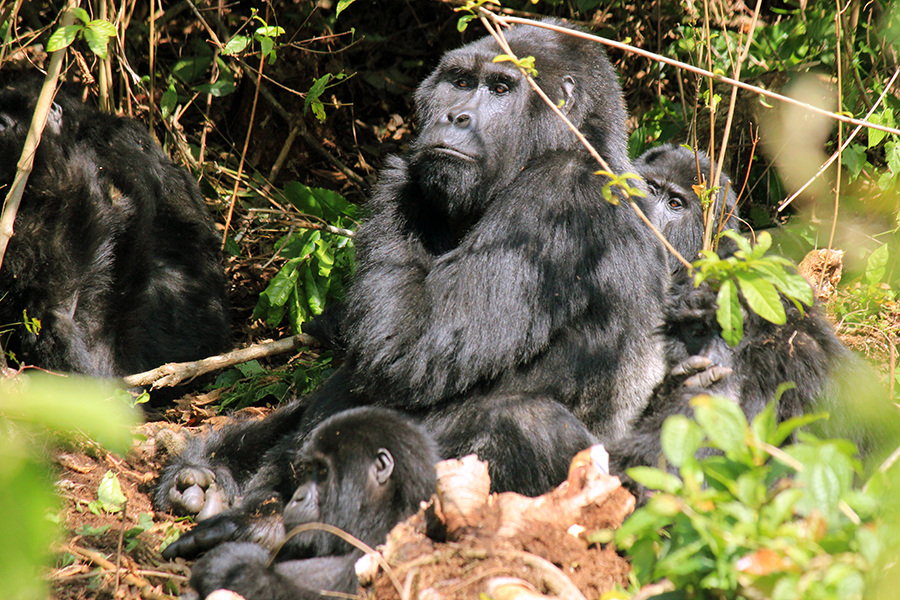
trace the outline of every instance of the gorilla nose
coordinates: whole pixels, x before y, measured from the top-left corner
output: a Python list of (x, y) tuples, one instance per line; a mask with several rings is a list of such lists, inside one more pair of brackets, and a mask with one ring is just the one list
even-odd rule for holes
[(473, 122), (472, 115), (466, 111), (462, 111), (457, 114), (452, 112), (447, 115), (449, 122), (458, 128), (465, 129), (471, 126)]

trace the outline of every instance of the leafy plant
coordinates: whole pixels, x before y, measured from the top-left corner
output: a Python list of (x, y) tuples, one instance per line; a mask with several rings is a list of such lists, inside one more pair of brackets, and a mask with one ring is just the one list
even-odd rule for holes
[(717, 303), (717, 319), (722, 331), (722, 336), (731, 347), (737, 345), (743, 337), (743, 317), (740, 297), (744, 298), (749, 308), (765, 319), (775, 324), (786, 323), (786, 314), (782, 303), (781, 294), (793, 302), (802, 313), (804, 305), (812, 306), (814, 298), (812, 288), (806, 280), (796, 272), (792, 263), (783, 257), (766, 254), (772, 243), (771, 235), (764, 231), (758, 235), (756, 245), (752, 247), (747, 239), (733, 231), (728, 230), (720, 234), (733, 239), (739, 248), (732, 257), (720, 258), (715, 252), (707, 250), (701, 251), (702, 257), (694, 263), (694, 276), (696, 286), (705, 281), (718, 290)]
[(249, 36), (236, 34), (226, 43), (223, 49), (223, 53), (227, 55), (237, 55), (242, 52), (254, 41), (260, 44), (260, 48), (262, 55), (268, 59), (271, 65), (277, 60), (277, 52), (275, 48), (275, 39), (285, 33), (284, 28), (277, 26), (270, 26), (258, 15), (256, 9), (253, 9), (253, 14), (250, 20), (258, 21), (261, 25)]
[[(352, 269), (353, 245), (350, 237), (323, 230), (310, 229), (298, 234), (290, 233), (277, 241), (276, 252), (287, 261), (261, 294), (254, 311), (254, 317), (264, 319), (270, 327), (279, 325), (287, 313), (292, 331), (299, 332), (302, 323), (321, 313), (329, 302), (343, 298), (344, 284)], [(285, 198), (312, 221), (334, 224), (339, 230), (355, 227), (356, 206), (348, 202), (339, 194), (330, 190), (309, 187), (293, 181), (284, 188)]]
[[(842, 440), (820, 440), (796, 430), (819, 417), (806, 415), (778, 424), (773, 401), (749, 425), (740, 407), (728, 399), (703, 395), (692, 400), (696, 422), (679, 415), (668, 418), (662, 429), (662, 446), (667, 459), (680, 475), (653, 468), (634, 468), (627, 472), (635, 481), (658, 492), (628, 519), (616, 535), (616, 543), (632, 557), (635, 575), (641, 585), (667, 577), (674, 584), (679, 598), (765, 598), (773, 600), (862, 598), (865, 578), (878, 558), (885, 537), (878, 533), (877, 498), (873, 493), (853, 489), (853, 481), (860, 471), (853, 444)], [(706, 446), (719, 452), (698, 460), (696, 452)], [(781, 449), (777, 448), (795, 433), (801, 441)]]
[(132, 435), (128, 427), (139, 421), (138, 413), (125, 403), (110, 398), (112, 394), (108, 383), (85, 378), (53, 376), (42, 374), (20, 374), (14, 379), (0, 379), (0, 515), (0, 574), (5, 598), (46, 597), (37, 567), (47, 563), (50, 544), (57, 534), (58, 525), (46, 516), (59, 505), (52, 486), (52, 479), (41, 451), (46, 446), (51, 433), (66, 435), (87, 435), (110, 449), (123, 452), (130, 446)]
[(54, 52), (69, 47), (80, 35), (86, 41), (92, 52), (102, 59), (106, 59), (109, 55), (107, 50), (109, 38), (116, 35), (116, 27), (111, 23), (101, 19), (91, 19), (87, 11), (79, 7), (73, 7), (71, 10), (80, 23), (62, 27), (53, 33), (48, 41), (47, 48), (48, 52)]

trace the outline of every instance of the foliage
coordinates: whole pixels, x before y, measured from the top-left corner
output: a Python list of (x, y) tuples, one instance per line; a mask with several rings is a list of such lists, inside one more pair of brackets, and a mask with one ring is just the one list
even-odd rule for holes
[(112, 23), (99, 19), (90, 19), (88, 12), (79, 7), (73, 7), (71, 10), (80, 23), (62, 27), (53, 34), (48, 41), (47, 48), (48, 52), (54, 52), (69, 47), (80, 35), (85, 40), (92, 52), (102, 59), (109, 58), (107, 49), (109, 38), (116, 36), (116, 28)]
[(304, 395), (315, 390), (319, 385), (333, 371), (331, 352), (324, 352), (314, 360), (303, 360), (289, 369), (266, 370), (256, 361), (247, 362), (225, 371), (218, 376), (212, 388), (225, 388), (220, 404), (221, 408), (229, 408), (238, 409), (258, 404), (264, 400), (280, 403), (291, 398)]
[(702, 258), (695, 262), (695, 285), (706, 282), (718, 290), (717, 303), (717, 319), (722, 331), (722, 336), (731, 347), (737, 345), (743, 337), (743, 315), (739, 297), (743, 298), (750, 309), (775, 325), (786, 323), (786, 314), (781, 298), (782, 294), (794, 303), (802, 313), (804, 305), (811, 306), (814, 300), (812, 288), (804, 278), (795, 272), (792, 262), (780, 256), (766, 254), (773, 242), (769, 233), (764, 231), (758, 235), (756, 245), (752, 247), (747, 239), (729, 230), (722, 233), (736, 242), (739, 248), (732, 257), (720, 258), (715, 252), (707, 250), (701, 251)]
[[(350, 237), (322, 230), (310, 229), (297, 234), (289, 233), (277, 241), (275, 254), (287, 260), (260, 296), (253, 317), (263, 319), (272, 327), (279, 325), (287, 313), (292, 331), (299, 332), (302, 323), (323, 311), (327, 303), (343, 297), (345, 280), (350, 276), (353, 260), (353, 245)], [(340, 195), (330, 190), (313, 188), (294, 182), (284, 187), (284, 195), (288, 202), (313, 221), (333, 224), (339, 228), (347, 229), (355, 226), (356, 206), (349, 203)]]
[[(768, 598), (772, 600), (861, 598), (866, 578), (877, 562), (881, 551), (898, 532), (878, 519), (879, 496), (874, 487), (854, 490), (853, 483), (860, 470), (853, 444), (842, 440), (820, 440), (802, 432), (797, 443), (778, 449), (798, 428), (817, 418), (807, 415), (778, 424), (773, 401), (749, 425), (739, 405), (727, 399), (703, 395), (692, 400), (696, 422), (679, 415), (671, 417), (663, 425), (662, 440), (665, 457), (680, 475), (653, 468), (634, 468), (627, 473), (639, 483), (657, 491), (616, 533), (616, 543), (631, 555), (636, 576), (641, 585), (667, 577), (674, 584), (680, 598)], [(700, 448), (712, 448), (719, 452), (698, 459), (695, 455)]]
[(43, 585), (36, 566), (47, 564), (49, 543), (57, 536), (57, 525), (47, 516), (59, 506), (43, 453), (51, 433), (68, 436), (86, 435), (113, 450), (124, 452), (130, 445), (132, 437), (128, 427), (138, 421), (138, 414), (125, 403), (109, 399), (113, 391), (108, 383), (84, 378), (51, 376), (44, 374), (21, 374), (13, 380), (0, 378), (0, 515), (0, 579), (3, 583), (4, 596), (12, 599), (44, 596)]

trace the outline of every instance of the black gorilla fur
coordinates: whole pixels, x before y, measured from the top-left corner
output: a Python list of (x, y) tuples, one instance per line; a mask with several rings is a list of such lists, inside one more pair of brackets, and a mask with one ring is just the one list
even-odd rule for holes
[[(37, 336), (19, 324), (5, 348), (14, 351), (18, 361), (50, 369), (102, 376), (117, 376), (144, 371), (170, 361), (194, 360), (220, 351), (228, 345), (229, 318), (218, 241), (196, 182), (167, 158), (139, 122), (100, 113), (61, 91), (53, 106), (15, 222), (15, 229), (0, 271), (0, 325), (23, 322), (23, 311), (43, 324)], [(7, 187), (12, 181), (42, 83), (38, 78), (29, 78), (0, 90), (0, 182)]]
[[(359, 265), (347, 305), (347, 361), (310, 400), (280, 409), (260, 423), (236, 424), (215, 435), (194, 441), (164, 473), (155, 497), (159, 508), (194, 511), (241, 495), (252, 478), (270, 459), (264, 455), (282, 435), (301, 436), (324, 417), (351, 406), (376, 404), (405, 410), (425, 425), (436, 440), (443, 458), (476, 452), (490, 463), (493, 489), (541, 494), (565, 479), (571, 456), (599, 438), (609, 442), (623, 435), (663, 374), (662, 343), (650, 333), (661, 323), (667, 276), (662, 248), (625, 203), (615, 207), (602, 198), (603, 179), (593, 174), (598, 167), (572, 134), (531, 89), (512, 63), (491, 61), (501, 50), (490, 36), (446, 54), (416, 93), (420, 133), (407, 156), (389, 159), (356, 240)], [(506, 33), (514, 53), (535, 56), (539, 83), (618, 173), (632, 170), (626, 151), (623, 101), (615, 73), (600, 45), (543, 29), (521, 26)]]
[[(692, 187), (710, 178), (711, 166), (709, 156), (701, 150), (694, 151), (682, 146), (667, 144), (646, 151), (635, 162), (635, 169), (647, 182), (651, 194), (639, 200), (639, 204), (654, 224), (682, 256), (691, 261), (696, 259), (703, 242), (703, 211), (700, 199)], [(717, 233), (726, 230), (738, 231), (740, 224), (737, 208), (737, 199), (732, 183), (726, 173), (721, 173), (714, 210)], [(729, 251), (734, 249), (733, 242), (723, 238), (721, 248)]]
[[(293, 527), (317, 521), (339, 528), (372, 547), (382, 543), (393, 526), (417, 511), (421, 502), (430, 499), (436, 488), (434, 465), (438, 458), (434, 442), (417, 426), (398, 412), (381, 408), (365, 407), (347, 410), (324, 421), (308, 436), (284, 437), (273, 450), (273, 461), (256, 477), (259, 493), (250, 492), (244, 503), (245, 511), (227, 511), (205, 521), (166, 549), (165, 556), (192, 554), (198, 547), (191, 545), (204, 531), (234, 526), (244, 533), (239, 539), (275, 546)], [(248, 600), (318, 598), (321, 590), (353, 594), (359, 587), (353, 566), (362, 553), (332, 533), (312, 529), (289, 538), (279, 551), (273, 566), (266, 568), (269, 552), (255, 543), (225, 543), (206, 555), (192, 569), (191, 585), (203, 597), (217, 589), (232, 589)]]
[(610, 448), (612, 474), (622, 475), (627, 468), (640, 465), (658, 466), (661, 456), (660, 432), (664, 420), (673, 414), (693, 415), (692, 398), (704, 393), (726, 397), (739, 404), (750, 420), (773, 399), (780, 384), (792, 381), (796, 387), (785, 392), (777, 403), (776, 412), (779, 422), (806, 413), (827, 412), (831, 418), (815, 427), (818, 432), (829, 437), (846, 437), (857, 443), (865, 452), (883, 440), (896, 422), (896, 416), (889, 410), (875, 373), (839, 341), (831, 325), (814, 305), (801, 312), (791, 301), (783, 300), (787, 322), (777, 326), (748, 309), (744, 309), (744, 337), (735, 347), (730, 347), (721, 336), (716, 317), (716, 292), (704, 283), (696, 288), (686, 271), (676, 275), (666, 310), (664, 333), (669, 371), (630, 433)]

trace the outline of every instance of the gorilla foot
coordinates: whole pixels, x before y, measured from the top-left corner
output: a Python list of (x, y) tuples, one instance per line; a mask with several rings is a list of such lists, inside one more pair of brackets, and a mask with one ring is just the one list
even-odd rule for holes
[(197, 515), (197, 520), (201, 521), (221, 512), (229, 507), (228, 498), (217, 487), (213, 471), (204, 467), (185, 467), (175, 475), (174, 485), (169, 491), (167, 496), (171, 506), (179, 512)]

